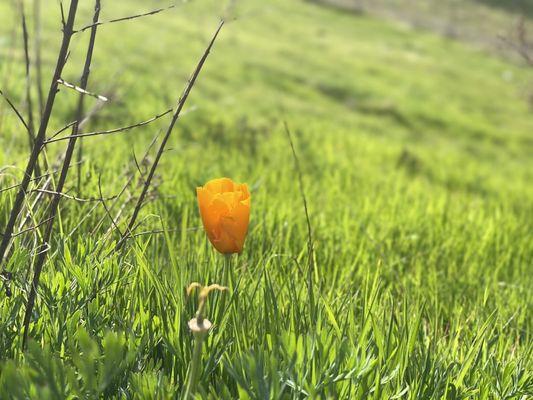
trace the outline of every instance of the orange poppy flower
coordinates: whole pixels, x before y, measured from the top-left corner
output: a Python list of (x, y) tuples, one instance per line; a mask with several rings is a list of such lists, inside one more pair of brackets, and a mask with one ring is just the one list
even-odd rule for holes
[(250, 212), (251, 198), (247, 185), (235, 183), (230, 178), (220, 178), (209, 181), (202, 187), (197, 187), (197, 195), (200, 212), (204, 228), (211, 243), (219, 252), (225, 254), (240, 253), (243, 248), (248, 228)]

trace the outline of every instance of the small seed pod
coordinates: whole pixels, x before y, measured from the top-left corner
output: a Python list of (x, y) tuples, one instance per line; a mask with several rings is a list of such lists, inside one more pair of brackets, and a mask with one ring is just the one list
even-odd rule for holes
[(207, 333), (212, 326), (212, 324), (208, 319), (204, 318), (200, 319), (196, 317), (195, 317), (188, 322), (188, 326), (191, 331), (195, 336), (199, 335), (203, 335)]

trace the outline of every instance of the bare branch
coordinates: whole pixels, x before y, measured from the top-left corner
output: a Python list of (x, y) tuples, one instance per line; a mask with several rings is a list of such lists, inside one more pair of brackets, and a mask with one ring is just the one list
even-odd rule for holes
[[(28, 31), (27, 29), (26, 18), (24, 10), (24, 2), (20, 1), (21, 22), (23, 34), (24, 54), (25, 62), (26, 84), (26, 97), (28, 117), (28, 125), (27, 125), (29, 137), (29, 143), (30, 149), (33, 147), (35, 140), (34, 124), (33, 113), (33, 104), (31, 94), (30, 64)], [(40, 175), (39, 167), (37, 163), (36, 168), (36, 173)]]
[(28, 132), (29, 134), (30, 130), (30, 129), (28, 125), (21, 114), (16, 107), (8, 97), (4, 94), (2, 90), (0, 90), (0, 95), (4, 98), (11, 108), (15, 113)]
[(89, 202), (102, 202), (106, 200), (111, 200), (116, 199), (117, 195), (106, 198), (81, 198), (63, 193), (55, 191), (48, 190), (42, 189), (34, 189), (29, 193), (34, 192), (48, 194), (49, 194), (62, 197), (67, 199), (74, 200), (78, 202), (86, 203)]
[[(106, 213), (106, 214), (110, 219), (113, 225), (117, 230), (120, 234), (122, 237), (122, 234), (119, 228), (116, 224), (114, 219), (109, 210), (105, 202), (106, 201), (102, 201), (102, 204)], [(101, 184), (101, 173), (98, 178), (98, 187), (100, 195), (103, 199), (102, 193)]]
[(56, 137), (60, 134), (66, 130), (70, 128), (79, 121), (72, 121), (62, 128), (54, 133), (50, 138), (51, 139), (55, 138)]
[(116, 133), (129, 130), (146, 125), (172, 112), (172, 108), (166, 111), (151, 118), (147, 120), (136, 123), (132, 125), (127, 126), (108, 130), (104, 131), (100, 131), (78, 134), (74, 135), (70, 135), (66, 137), (57, 138), (53, 138), (49, 139), (44, 142), (45, 146), (47, 144), (64, 140), (68, 140), (71, 138), (78, 138), (96, 136), (113, 134)]
[(34, 36), (35, 65), (38, 96), (39, 106), (39, 115), (41, 115), (43, 111), (44, 105), (44, 97), (42, 85), (42, 71), (41, 48), (41, 8), (40, 6), (41, 0), (34, 0), (33, 4)]
[[(59, 172), (59, 170), (53, 170), (53, 171), (40, 175), (29, 180), (32, 182), (40, 180), (40, 179), (48, 177), (55, 174)], [(15, 184), (11, 186), (4, 188), (0, 189), (0, 193), (19, 187), (23, 184), (20, 183), (19, 184)], [(74, 163), (71, 167), (75, 165)]]
[(31, 231), (37, 230), (40, 227), (48, 222), (49, 222), (50, 218), (48, 218), (33, 226), (22, 230), (13, 234), (12, 237), (13, 238), (14, 238), (21, 235)]
[(144, 13), (110, 20), (108, 21), (103, 21), (91, 24), (84, 27), (75, 31), (74, 33), (79, 33), (92, 28), (96, 26), (113, 23), (125, 21), (153, 15), (157, 14), (161, 12), (166, 11), (175, 7), (176, 6), (172, 5), (165, 8), (161, 8)]

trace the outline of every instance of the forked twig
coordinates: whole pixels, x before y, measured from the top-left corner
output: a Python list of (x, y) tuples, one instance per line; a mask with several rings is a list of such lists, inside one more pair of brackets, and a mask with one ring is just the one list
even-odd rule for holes
[(56, 138), (52, 137), (44, 142), (45, 145), (56, 142), (65, 140), (69, 140), (72, 138), (79, 138), (95, 136), (107, 135), (125, 131), (129, 130), (146, 125), (159, 119), (168, 114), (172, 112), (172, 108), (164, 112), (153, 117), (147, 120), (142, 121), (128, 126), (102, 131), (100, 131), (71, 135), (64, 137)]
[(176, 6), (172, 5), (165, 8), (161, 8), (144, 13), (114, 19), (107, 21), (103, 21), (91, 24), (77, 30), (74, 32), (77, 33), (82, 32), (86, 30), (100, 25), (113, 23), (125, 21), (153, 15), (157, 14), (164, 11), (174, 8)]
[(115, 199), (119, 195), (115, 195), (110, 197), (105, 198), (101, 197), (97, 198), (96, 197), (90, 198), (82, 198), (74, 196), (64, 193), (61, 192), (44, 189), (33, 189), (31, 192), (54, 195), (55, 196), (59, 196), (67, 199), (72, 200), (83, 203), (94, 202), (102, 202), (107, 200), (111, 200)]

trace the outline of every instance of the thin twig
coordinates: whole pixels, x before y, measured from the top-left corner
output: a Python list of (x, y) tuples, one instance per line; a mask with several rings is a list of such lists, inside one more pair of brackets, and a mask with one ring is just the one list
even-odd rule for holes
[(48, 218), (33, 226), (22, 230), (13, 234), (12, 237), (13, 238), (14, 238), (30, 231), (32, 231), (36, 230), (41, 226), (45, 224), (50, 221), (50, 218)]
[(106, 200), (111, 200), (115, 199), (118, 195), (110, 196), (112, 197), (102, 198), (82, 198), (55, 191), (43, 189), (34, 189), (29, 192), (32, 193), (34, 192), (39, 193), (48, 194), (62, 197), (68, 199), (83, 203), (92, 202), (102, 202)]
[(37, 88), (39, 105), (39, 115), (42, 115), (44, 106), (44, 97), (42, 85), (42, 71), (41, 48), (41, 11), (40, 4), (41, 0), (34, 0), (33, 14), (34, 26), (34, 42), (36, 79)]
[(174, 8), (176, 6), (172, 5), (171, 6), (150, 11), (145, 13), (118, 18), (107, 21), (103, 21), (91, 24), (77, 30), (73, 33), (78, 33), (94, 27), (100, 25), (113, 23), (125, 21), (153, 15), (157, 14), (164, 11)]
[[(102, 204), (106, 213), (106, 215), (110, 218), (113, 225), (121, 235), (122, 237), (122, 234), (120, 230), (116, 224), (114, 219), (109, 210), (105, 202), (106, 201), (102, 201)], [(101, 184), (101, 173), (98, 178), (98, 187), (100, 195), (103, 199), (102, 193)]]
[(11, 108), (15, 113), (28, 132), (29, 134), (30, 130), (30, 129), (24, 118), (21, 113), (20, 113), (16, 107), (8, 97), (4, 94), (2, 90), (0, 90), (0, 95), (4, 98)]
[[(33, 104), (31, 94), (30, 60), (29, 53), (29, 43), (25, 12), (24, 11), (24, 2), (20, 0), (19, 5), (20, 5), (21, 21), (23, 36), (24, 51), (25, 63), (26, 85), (26, 97), (28, 118), (28, 122), (27, 129), (28, 127), (29, 145), (30, 149), (34, 146), (35, 138), (34, 126), (33, 109)], [(36, 173), (40, 175), (39, 166), (37, 162), (36, 169)]]
[(79, 134), (74, 135), (70, 135), (66, 137), (56, 138), (50, 138), (44, 142), (45, 145), (56, 142), (65, 140), (69, 140), (72, 138), (78, 138), (89, 137), (94, 136), (107, 135), (129, 130), (146, 125), (172, 112), (172, 108), (166, 111), (151, 118), (147, 120), (136, 123), (132, 125), (127, 126), (103, 131), (99, 131)]
[[(30, 182), (33, 182), (50, 176), (55, 174), (59, 172), (59, 170), (53, 170), (53, 171), (40, 175), (31, 179), (30, 178)], [(4, 188), (0, 189), (0, 193), (11, 190), (13, 189), (21, 186), (21, 183), (17, 184), (15, 184), (11, 186)], [(71, 167), (75, 165), (74, 163)]]
[(55, 138), (56, 137), (60, 134), (66, 130), (70, 128), (79, 121), (72, 121), (62, 128), (54, 133), (50, 138), (51, 139)]
[(119, 250), (125, 242), (126, 238), (133, 230), (140, 210), (142, 206), (152, 180), (162, 155), (165, 150), (166, 144), (179, 117), (185, 103), (207, 58), (216, 39), (220, 31), (224, 24), (224, 19), (220, 23), (197, 65), (191, 77), (188, 82), (182, 95), (178, 101), (177, 107), (173, 115), (171, 122), (161, 143), (143, 188), (128, 224), (128, 228), (126, 233), (117, 244), (114, 250)]
[[(4, 57), (5, 61), (3, 61), (3, 68), (4, 72), (2, 78), (1, 86), (7, 91), (8, 85), (12, 80), (11, 77), (13, 69), (14, 62), (12, 61), (16, 58), (14, 56), (15, 50), (15, 46), (9, 46), (9, 53)], [(12, 23), (12, 27), (9, 37), (5, 36), (9, 42), (15, 42), (17, 32), (16, 25)], [(3, 132), (4, 113), (0, 113), (0, 132)]]
[(141, 169), (140, 165), (137, 159), (135, 152), (133, 150), (133, 159), (137, 170), (139, 174), (139, 178), (142, 180), (143, 184), (146, 184), (146, 179), (145, 181), (144, 175), (145, 175)]

